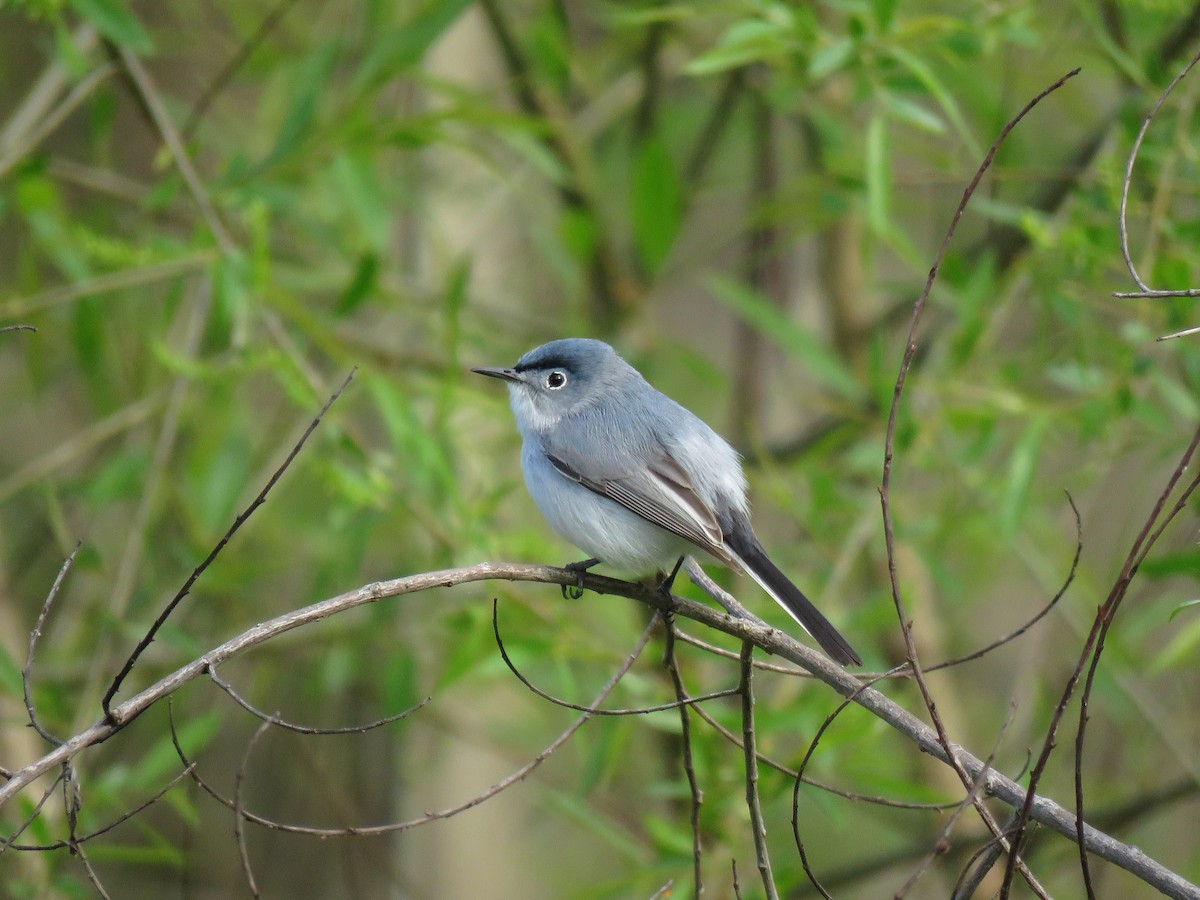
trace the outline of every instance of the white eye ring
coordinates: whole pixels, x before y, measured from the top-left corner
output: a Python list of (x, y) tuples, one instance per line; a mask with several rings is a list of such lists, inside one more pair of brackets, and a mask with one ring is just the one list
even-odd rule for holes
[(546, 378), (546, 387), (552, 390), (557, 390), (562, 388), (567, 382), (567, 377), (562, 371), (556, 370), (549, 373)]

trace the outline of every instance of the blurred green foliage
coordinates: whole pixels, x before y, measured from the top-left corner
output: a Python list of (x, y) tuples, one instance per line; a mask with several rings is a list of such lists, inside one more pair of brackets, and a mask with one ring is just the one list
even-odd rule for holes
[[(985, 756), (1015, 701), (994, 765), (1015, 776), (1037, 747), (1096, 610), (1197, 421), (1200, 354), (1194, 337), (1156, 345), (1154, 337), (1198, 322), (1194, 300), (1114, 300), (1129, 284), (1116, 241), (1116, 213), (1126, 155), (1145, 112), (1200, 40), (1200, 7), (1179, 2), (1097, 4), (829, 2), (384, 3), (165, 4), (75, 0), (3, 4), (0, 17), (0, 322), (39, 329), (0, 334), (0, 764), (13, 769), (38, 754), (19, 695), (27, 633), (65, 555), (84, 542), (39, 645), (33, 694), (46, 727), (66, 735), (98, 718), (98, 698), (135, 640), (270, 475), (335, 385), (355, 365), (359, 374), (274, 492), (193, 590), (128, 685), (137, 689), (256, 622), (377, 579), (497, 558), (562, 564), (578, 554), (550, 535), (520, 486), (517, 440), (500, 390), (464, 374), (470, 365), (507, 363), (543, 340), (578, 333), (609, 339), (657, 385), (696, 410), (746, 452), (763, 541), (878, 669), (903, 658), (887, 581), (878, 496), (885, 422), (911, 309), (960, 195), (1004, 121), (1070, 67), (1084, 70), (1012, 133), (962, 222), (933, 291), (897, 425), (894, 503), (902, 589), (926, 661), (964, 654), (1029, 619), (1061, 586), (1075, 546), (1067, 489), (1083, 511), (1083, 562), (1060, 608), (1018, 642), (931, 680), (954, 739)], [(497, 583), (390, 600), (265, 646), (224, 671), (256, 705), (317, 726), (369, 721), (433, 696), (428, 708), (379, 732), (338, 738), (269, 734), (248, 761), (247, 806), (280, 821), (330, 825), (397, 821), (465, 801), (545, 748), (574, 715), (529, 695), (502, 666), (490, 630), (494, 595), (508, 652), (535, 684), (581, 704), (593, 697), (644, 626), (643, 612), (613, 597), (564, 602), (553, 588)], [(691, 840), (676, 713), (593, 721), (524, 783), (451, 821), (384, 839), (325, 841), (251, 829), (248, 850), (268, 896), (649, 896), (667, 882), (690, 889)], [(1091, 706), (1085, 769), (1089, 817), (1195, 881), (1200, 875), (1195, 839), (1198, 646), (1193, 503), (1145, 567), (1111, 634)], [(86, 845), (103, 881), (119, 896), (156, 896), (181, 887), (244, 891), (228, 810), (182, 784), (137, 819)], [(1195, 85), (1185, 81), (1150, 128), (1131, 189), (1132, 258), (1155, 288), (1197, 287)], [(810, 861), (839, 898), (894, 893), (938, 836), (944, 814), (882, 807), (803, 789), (798, 814)], [(923, 802), (957, 799), (954, 780), (861, 710), (849, 710), (824, 735), (809, 774), (860, 793)], [(732, 896), (731, 859), (745, 897), (756, 889), (739, 748), (693, 719), (709, 895)], [(81, 759), (83, 833), (146, 800), (176, 771), (164, 709)], [(227, 796), (255, 723), (212, 686), (195, 684), (175, 699), (182, 744)], [(821, 687), (765, 672), (757, 678), (760, 750), (793, 767), (838, 699)], [(226, 253), (114, 50), (140, 54), (233, 248)], [(87, 895), (84, 871), (68, 854), (9, 854), (0, 860), (12, 896)], [(807, 883), (789, 834), (791, 779), (763, 770), (764, 811), (776, 877), (789, 893)], [(1056, 896), (1081, 892), (1074, 849), (1048, 836), (1032, 847), (1029, 863)], [(656, 705), (673, 696), (653, 646), (616, 690), (613, 706)], [(919, 893), (943, 897), (982, 836), (967, 816)], [(694, 694), (736, 684), (736, 663), (681, 646), (683, 676)], [(1065, 754), (1049, 769), (1042, 788), (1065, 804), (1074, 794)], [(1139, 896), (1130, 876), (1096, 863), (1104, 896)], [(62, 812), (51, 804), (23, 839), (62, 838)], [(752, 586), (723, 576), (756, 612), (788, 626)], [(724, 727), (741, 732), (736, 702), (707, 705)], [(2, 814), (5, 834), (34, 809), (26, 798)], [(912, 686), (893, 682), (888, 693), (919, 710)], [(1073, 710), (1058, 741), (1074, 738)]]

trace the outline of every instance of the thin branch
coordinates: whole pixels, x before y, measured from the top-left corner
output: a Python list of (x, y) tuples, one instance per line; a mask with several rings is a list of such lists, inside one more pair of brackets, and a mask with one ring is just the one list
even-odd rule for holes
[(984, 761), (984, 767), (975, 778), (971, 788), (948, 818), (929, 851), (921, 861), (903, 886), (894, 896), (894, 900), (901, 900), (911, 892), (917, 882), (937, 857), (945, 853), (950, 847), (950, 836), (961, 817), (968, 807), (974, 804), (979, 797), (986, 773), (990, 770), (1004, 736), (1012, 723), (1016, 709), (1016, 702), (1010, 702), (1009, 709), (988, 757)]
[(275, 471), (257, 496), (238, 517), (210, 552), (206, 558), (192, 573), (139, 642), (109, 687), (102, 701), (102, 706), (107, 718), (115, 723), (110, 705), (122, 683), (144, 651), (149, 647), (158, 631), (177, 606), (186, 597), (197, 580), (216, 558), (240, 528), (265, 500), (268, 494), (298, 454), (330, 408), (353, 378), (357, 370), (356, 366), (341, 383), (306, 429), (283, 462)]
[(78, 846), (74, 846), (73, 851), (79, 858), (84, 867), (89, 880), (96, 891), (105, 900), (111, 900), (111, 896), (106, 890), (100, 880), (83, 848)]
[(1180, 297), (1200, 296), (1200, 288), (1181, 291), (1160, 291), (1152, 289), (1141, 278), (1130, 255), (1127, 225), (1128, 196), (1133, 176), (1133, 169), (1142, 144), (1154, 117), (1178, 84), (1183, 80), (1200, 59), (1200, 52), (1196, 53), (1164, 90), (1145, 117), (1133, 144), (1126, 164), (1119, 207), (1118, 224), (1121, 253), (1131, 278), (1140, 290), (1130, 293), (1113, 293), (1117, 298)]
[(243, 873), (252, 896), (256, 898), (261, 896), (253, 871), (244, 831), (243, 794), (243, 787), (250, 758), (258, 742), (270, 727), (270, 722), (264, 720), (247, 743), (235, 779), (234, 806), (234, 831)]
[(100, 39), (97, 30), (89, 24), (82, 24), (75, 28), (66, 39), (65, 43), (71, 52), (54, 54), (37, 78), (27, 78), (24, 83), (29, 86), (22, 100), (8, 117), (0, 131), (0, 149), (8, 149), (26, 142), (27, 135), (35, 131), (50, 113), (52, 107), (61, 93), (75, 77), (68, 59), (87, 60)]
[(756, 861), (768, 900), (778, 900), (778, 892), (775, 884), (766, 843), (766, 828), (762, 813), (758, 789), (758, 775), (756, 747), (756, 733), (754, 721), (754, 698), (752, 686), (753, 668), (751, 664), (754, 644), (748, 640), (743, 642), (740, 665), (740, 685), (745, 777), (745, 793), (756, 856)]
[(82, 542), (77, 542), (74, 548), (65, 560), (42, 606), (33, 628), (30, 632), (26, 662), (21, 674), (24, 701), (30, 724), (47, 743), (56, 746), (62, 742), (42, 726), (37, 716), (32, 696), (32, 671), (37, 643), (40, 638), (51, 607), (80, 548)]
[[(973, 782), (972, 775), (958, 761), (954, 748), (936, 707), (918, 659), (915, 641), (902, 597), (895, 551), (895, 538), (890, 496), (890, 488), (894, 454), (895, 433), (901, 397), (908, 372), (917, 350), (917, 335), (924, 308), (951, 240), (970, 200), (1007, 136), (1042, 99), (1058, 89), (1078, 72), (1078, 67), (1060, 78), (1033, 98), (1003, 127), (965, 190), (953, 214), (923, 288), (914, 305), (905, 349), (893, 391), (886, 429), (882, 480), (879, 488), (884, 529), (889, 581), (909, 664), (942, 748), (964, 787), (969, 791)], [(978, 798), (974, 803), (978, 814), (995, 836), (1002, 839), (999, 828), (987, 807)], [(1013, 855), (1009, 857), (1038, 896), (1046, 897), (1033, 878)]]
[[(896, 800), (878, 795), (869, 795), (846, 790), (820, 781), (802, 774), (760, 751), (756, 751), (757, 761), (793, 780), (798, 779), (805, 784), (826, 792), (849, 800), (900, 809), (932, 811), (938, 811), (955, 808), (957, 801), (941, 803), (927, 803)], [(728, 741), (739, 749), (744, 751), (744, 743), (740, 737), (721, 724), (701, 706), (692, 707), (699, 717)]]
[(28, 153), (55, 130), (91, 93), (99, 84), (117, 69), (112, 63), (105, 63), (93, 69), (71, 89), (69, 93), (53, 109), (48, 111), (29, 131), (22, 135), (20, 141), (4, 147), (4, 155), (0, 157), (0, 179)]
[[(1081, 515), (1069, 491), (1064, 491), (1074, 516), (1076, 531), (1076, 543), (1074, 555), (1067, 574), (1060, 588), (1040, 610), (1015, 629), (979, 648), (966, 654), (923, 667), (925, 673), (950, 668), (979, 659), (1023, 635), (1050, 612), (1064, 596), (1076, 576), (1083, 548)], [(762, 624), (762, 620), (748, 611), (731, 595), (726, 592), (707, 575), (695, 560), (689, 557), (685, 568), (694, 583), (719, 602), (730, 614)], [(677, 634), (682, 640), (715, 655), (735, 660), (740, 656), (732, 651), (721, 648), (681, 631)], [(913, 676), (907, 664), (884, 672), (854, 672), (855, 677), (867, 682), (873, 682), (879, 678), (908, 678)], [(791, 667), (755, 660), (755, 668), (801, 678), (813, 678), (810, 673)]]
[(693, 896), (698, 897), (704, 893), (702, 873), (702, 838), (700, 824), (700, 816), (703, 797), (695, 771), (691, 735), (691, 724), (688, 703), (694, 701), (688, 694), (682, 680), (675, 652), (675, 632), (673, 616), (665, 616), (664, 621), (666, 628), (664, 643), (664, 664), (669, 671), (679, 707), (681, 726), (680, 738), (684, 773), (689, 786), (690, 800), (690, 821), (693, 843), (693, 873), (694, 885)]
[[(1127, 592), (1129, 582), (1126, 581), (1121, 591), (1108, 599), (1099, 616), (1103, 619), (1080, 698), (1079, 721), (1075, 744), (1074, 774), (1077, 823), (1081, 826), (1084, 820), (1083, 758), (1090, 697), (1095, 677), (1108, 633)], [(1144, 561), (1166, 527), (1184, 507), (1190, 497), (1200, 484), (1199, 472), (1177, 499), (1175, 504), (1144, 543), (1130, 570), (1130, 580)], [(1086, 851), (1081, 847), (1079, 853), (1082, 874), (1089, 897), (1095, 896)], [(1180, 465), (1176, 471), (1181, 476), (1184, 466)], [(1200, 439), (1200, 429), (1196, 436)]]
[[(66, 767), (60, 762), (61, 771), (42, 795), (29, 814), (18, 826), (15, 831), (0, 841), (0, 855), (15, 845), (16, 840), (39, 816), (43, 807), (54, 794), (58, 786), (64, 778)], [(9, 782), (11, 784), (17, 780), (20, 774), (18, 771)]]
[(430, 696), (402, 712), (359, 725), (328, 728), (321, 728), (293, 723), (282, 718), (277, 714), (271, 714), (259, 709), (251, 704), (244, 698), (227, 682), (218, 675), (215, 664), (208, 672), (209, 678), (229, 696), (238, 705), (263, 722), (293, 732), (312, 735), (339, 735), (364, 733), (406, 718), (413, 713), (419, 711), (431, 701)]
[(831, 896), (817, 877), (810, 864), (799, 829), (799, 789), (804, 777), (804, 770), (815, 752), (823, 735), (844, 709), (854, 702), (875, 683), (884, 678), (881, 674), (871, 681), (857, 685), (855, 690), (850, 694), (828, 715), (819, 727), (810, 742), (805, 754), (796, 770), (793, 787), (791, 824), (793, 837), (803, 869), (812, 887), (826, 900), (832, 900)]
[[(180, 772), (151, 797), (109, 822), (81, 836), (76, 836), (73, 840), (74, 846), (80, 846), (113, 830), (125, 822), (132, 819), (161, 799), (184, 778), (189, 776), (191, 765)], [(69, 848), (72, 844), (65, 839), (45, 844), (28, 844), (12, 843), (12, 849), (28, 852), (32, 851), (43, 852)], [(169, 704), (172, 698), (168, 698)]]
[(0, 315), (8, 317), (24, 316), (42, 311), (99, 293), (152, 283), (205, 268), (219, 257), (209, 250), (172, 260), (126, 269), (76, 281), (23, 297), (17, 297), (0, 305)]
[(674, 709), (684, 709), (690, 705), (699, 704), (708, 700), (734, 696), (739, 692), (736, 688), (712, 693), (697, 697), (687, 696), (668, 703), (645, 707), (614, 709), (603, 709), (570, 702), (554, 696), (537, 687), (519, 670), (508, 654), (500, 634), (498, 623), (498, 598), (493, 598), (493, 613), (492, 618), (493, 634), (503, 661), (511, 673), (529, 690), (537, 696), (558, 706), (598, 716), (619, 716), (642, 715)]
[(616, 266), (605, 229), (601, 211), (587, 190), (579, 162), (569, 140), (569, 123), (562, 122), (563, 115), (555, 116), (533, 87), (529, 63), (517, 42), (499, 0), (482, 0), (479, 6), (490, 28), (512, 82), (516, 99), (523, 112), (545, 125), (543, 143), (568, 175), (556, 185), (560, 200), (565, 209), (579, 213), (596, 224), (596, 235), (588, 260), (588, 270), (592, 311), (596, 326), (603, 332), (615, 326), (621, 311), (621, 293), (617, 285)]

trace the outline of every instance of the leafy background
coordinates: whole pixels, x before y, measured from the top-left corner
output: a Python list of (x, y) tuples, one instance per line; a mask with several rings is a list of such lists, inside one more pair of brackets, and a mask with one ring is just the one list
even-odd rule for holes
[[(520, 485), (517, 439), (499, 387), (465, 374), (469, 365), (506, 364), (545, 339), (580, 333), (609, 339), (660, 388), (686, 402), (746, 453), (760, 534), (877, 669), (903, 657), (887, 586), (878, 495), (885, 417), (911, 307), (958, 197), (1000, 126), (1034, 94), (1075, 65), (1084, 71), (1014, 132), (963, 222), (936, 287), (902, 410), (893, 493), (902, 581), (924, 659), (963, 654), (1028, 619), (1064, 581), (1075, 545), (1067, 489), (1083, 513), (1083, 559), (1074, 585), (1047, 621), (989, 657), (931, 678), (952, 736), (1015, 776), (1037, 748), (1095, 610), (1196, 422), (1200, 355), (1194, 338), (1156, 345), (1154, 336), (1197, 322), (1194, 302), (1114, 300), (1130, 284), (1117, 248), (1116, 214), (1125, 159), (1142, 116), (1200, 39), (1200, 6), (1181, 2), (1041, 3), (500, 2), (143, 3), (41, 0), (0, 9), (0, 324), (30, 323), (39, 331), (0, 334), (0, 761), (12, 767), (40, 750), (25, 722), (19, 678), (29, 627), (65, 555), (84, 542), (38, 651), (35, 699), (48, 727), (65, 735), (96, 719), (98, 698), (132, 643), (263, 483), (336, 383), (355, 365), (357, 378), (272, 496), (194, 590), (132, 680), (140, 687), (253, 623), (372, 580), (497, 558), (562, 563), (579, 554), (550, 535)], [(249, 761), (248, 804), (278, 820), (329, 825), (396, 821), (467, 799), (537, 753), (572, 717), (525, 692), (500, 665), (489, 627), (493, 595), (512, 656), (545, 690), (585, 703), (631, 646), (644, 614), (618, 598), (563, 601), (552, 588), (495, 584), (391, 600), (274, 643), (224, 671), (258, 705), (313, 724), (350, 725), (433, 698), (415, 717), (365, 736), (311, 738), (269, 734)], [(690, 835), (675, 713), (595, 721), (526, 782), (469, 814), (389, 838), (322, 841), (255, 829), (248, 839), (267, 896), (648, 896), (670, 880), (690, 891)], [(1091, 710), (1085, 766), (1090, 818), (1197, 881), (1197, 646), (1195, 514), (1190, 508), (1143, 571), (1110, 637)], [(229, 815), (194, 788), (179, 787), (143, 816), (91, 844), (89, 854), (114, 896), (221, 896), (244, 891)], [(1196, 80), (1183, 83), (1150, 130), (1130, 194), (1134, 258), (1153, 287), (1196, 286)], [(945, 814), (884, 808), (803, 790), (798, 814), (812, 860), (836, 896), (876, 897), (899, 888), (941, 828)], [(864, 793), (923, 802), (955, 798), (953, 779), (861, 711), (849, 710), (823, 739), (812, 774)], [(134, 806), (178, 770), (160, 709), (82, 761), (84, 831)], [(737, 748), (696, 727), (709, 895), (732, 896), (731, 859), (748, 896), (756, 890)], [(195, 684), (175, 699), (185, 745), (227, 794), (255, 723), (209, 685)], [(818, 685), (759, 677), (761, 749), (794, 766), (837, 699)], [(68, 854), (5, 854), (0, 863), (11, 896), (84, 896), (85, 876)], [(214, 214), (206, 216), (120, 63), (119, 52), (136, 54), (193, 161)], [(800, 893), (806, 883), (789, 836), (790, 781), (764, 771), (765, 818), (779, 883)], [(1080, 892), (1074, 848), (1047, 836), (1032, 849), (1032, 866), (1056, 895)], [(671, 693), (653, 647), (617, 692), (620, 706), (665, 702)], [(968, 819), (920, 889), (943, 897), (981, 835)], [(694, 693), (734, 684), (734, 665), (685, 649), (683, 671)], [(1072, 711), (1044, 790), (1071, 799)], [(1147, 890), (1116, 869), (1097, 865), (1101, 895), (1131, 897)], [(788, 624), (750, 585), (728, 580), (770, 622)], [(63, 833), (62, 813), (48, 812), (28, 834), (39, 841)], [(888, 692), (917, 709), (913, 688), (895, 682)], [(6, 832), (33, 807), (4, 810)], [(735, 703), (711, 711), (735, 726)]]

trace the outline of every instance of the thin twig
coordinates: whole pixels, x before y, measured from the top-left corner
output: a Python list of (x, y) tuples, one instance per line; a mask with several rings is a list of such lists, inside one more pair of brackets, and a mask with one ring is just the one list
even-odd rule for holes
[(756, 861), (768, 900), (778, 900), (778, 893), (772, 872), (766, 840), (766, 828), (762, 813), (758, 787), (758, 775), (756, 747), (756, 733), (754, 721), (753, 668), (751, 664), (754, 647), (752, 641), (743, 641), (740, 664), (740, 685), (745, 777), (745, 793), (756, 856)]
[(857, 685), (855, 690), (845, 697), (835, 710), (828, 715), (819, 727), (810, 742), (805, 754), (795, 772), (793, 788), (791, 824), (793, 837), (803, 869), (811, 885), (826, 900), (832, 900), (831, 896), (817, 877), (809, 862), (799, 827), (799, 794), (800, 784), (805, 780), (804, 771), (815, 752), (823, 735), (844, 709), (854, 702), (876, 682), (884, 679), (882, 673), (872, 681)]
[[(15, 845), (16, 840), (40, 815), (42, 809), (53, 795), (65, 776), (66, 767), (60, 763), (60, 772), (50, 785), (44, 792), (29, 814), (12, 833), (0, 840), (0, 855)], [(20, 773), (18, 770), (8, 784), (11, 784), (18, 780)]]
[[(900, 809), (931, 811), (938, 811), (955, 808), (956, 801), (941, 803), (930, 803), (902, 801), (877, 795), (869, 795), (842, 789), (801, 774), (796, 770), (757, 750), (757, 758), (760, 763), (793, 780), (798, 779), (805, 784), (849, 800)], [(739, 749), (744, 751), (744, 743), (740, 737), (721, 724), (701, 706), (692, 706), (698, 716), (723, 737)]]
[(24, 134), (19, 142), (3, 147), (4, 154), (0, 159), (0, 179), (29, 152), (56, 129), (91, 93), (100, 83), (115, 71), (116, 67), (110, 63), (105, 63), (93, 69), (71, 89), (67, 96), (41, 118), (34, 127)]
[[(74, 845), (82, 845), (113, 830), (125, 822), (134, 818), (166, 795), (173, 787), (190, 774), (186, 767), (173, 778), (162, 788), (151, 797), (107, 823), (83, 835), (74, 837)], [(12, 849), (28, 852), (32, 851), (43, 852), (69, 848), (70, 844), (66, 839), (44, 844), (30, 844), (12, 843)], [(168, 698), (169, 704), (172, 698)]]
[(493, 598), (493, 612), (492, 616), (493, 634), (503, 662), (512, 674), (529, 690), (537, 696), (558, 706), (598, 716), (620, 716), (643, 715), (669, 710), (681, 709), (710, 700), (733, 696), (739, 692), (736, 688), (711, 693), (701, 696), (680, 698), (675, 701), (654, 706), (616, 709), (603, 709), (570, 702), (554, 696), (537, 687), (522, 673), (509, 656), (499, 631), (498, 620), (498, 598)]
[[(1108, 633), (1127, 592), (1129, 582), (1125, 582), (1122, 590), (1106, 602), (1100, 616), (1103, 620), (1096, 642), (1080, 699), (1079, 721), (1075, 744), (1074, 772), (1077, 825), (1081, 829), (1084, 818), (1083, 757), (1090, 698), (1095, 677)], [(1200, 472), (1181, 493), (1173, 507), (1163, 518), (1155, 530), (1144, 543), (1130, 570), (1130, 580), (1145, 559), (1167, 526), (1184, 507), (1190, 497), (1200, 484)], [(1080, 846), (1079, 853), (1081, 869), (1088, 897), (1095, 896), (1086, 850)], [(1182, 466), (1176, 470), (1182, 472)]]
[(42, 311), (99, 293), (118, 290), (168, 279), (207, 267), (219, 257), (210, 249), (180, 258), (126, 269), (76, 281), (23, 297), (17, 297), (0, 305), (0, 315), (8, 317), (24, 316)]
[[(902, 597), (895, 551), (894, 523), (891, 509), (890, 488), (894, 456), (895, 433), (901, 397), (908, 372), (917, 350), (917, 334), (926, 303), (960, 219), (1003, 142), (1011, 132), (1042, 99), (1058, 89), (1080, 70), (1075, 68), (1035, 96), (1003, 127), (965, 190), (954, 212), (921, 292), (914, 304), (905, 350), (894, 387), (886, 428), (883, 469), (880, 493), (890, 587), (906, 650), (906, 656), (926, 708), (948, 759), (963, 785), (969, 791), (973, 782), (972, 775), (959, 763), (955, 750), (939, 714), (920, 665), (911, 626)], [(995, 836), (1002, 837), (999, 828), (987, 807), (976, 798), (975, 807), (979, 815)], [(1014, 855), (1010, 857), (1037, 896), (1045, 898), (1045, 893)]]
[(114, 722), (111, 702), (124, 680), (144, 651), (149, 647), (158, 631), (177, 606), (186, 597), (197, 580), (211, 564), (245, 522), (266, 499), (268, 494), (296, 457), (327, 412), (353, 378), (357, 370), (356, 366), (332, 394), (295, 444), (285, 459), (272, 475), (256, 497), (238, 517), (210, 552), (206, 558), (192, 573), (139, 642), (111, 684), (102, 701), (102, 705), (106, 718)]
[(1121, 253), (1131, 278), (1140, 290), (1132, 293), (1114, 293), (1113, 297), (1124, 298), (1143, 297), (1200, 296), (1200, 288), (1182, 291), (1159, 291), (1152, 289), (1142, 280), (1130, 255), (1126, 215), (1128, 203), (1128, 197), (1133, 175), (1133, 169), (1142, 144), (1153, 118), (1174, 89), (1200, 60), (1199, 51), (1176, 76), (1164, 90), (1144, 119), (1132, 147), (1126, 164), (1119, 207), (1118, 224)]
[(431, 701), (430, 696), (402, 712), (359, 725), (328, 728), (321, 728), (297, 724), (284, 719), (277, 714), (271, 714), (257, 708), (244, 698), (227, 682), (218, 675), (215, 665), (208, 670), (208, 677), (229, 696), (238, 705), (263, 722), (297, 733), (313, 735), (340, 735), (364, 733), (406, 718), (424, 707)]
[[(979, 648), (966, 654), (923, 667), (925, 673), (955, 667), (981, 658), (1021, 636), (1047, 615), (1063, 597), (1075, 578), (1083, 549), (1081, 516), (1069, 491), (1064, 491), (1074, 516), (1076, 531), (1076, 547), (1068, 572), (1061, 586), (1046, 604), (1035, 614), (1015, 629)], [(761, 623), (761, 619), (746, 610), (736, 599), (719, 587), (690, 556), (685, 568), (694, 584), (719, 601), (731, 615)], [(909, 678), (913, 675), (906, 663), (885, 672), (858, 672), (853, 675), (864, 682), (873, 682), (880, 678)], [(739, 658), (737, 653), (711, 644), (679, 630), (678, 635), (684, 641), (715, 655), (730, 659)], [(801, 678), (813, 678), (811, 673), (792, 667), (755, 660), (755, 668)]]
[(680, 739), (683, 767), (690, 794), (690, 822), (693, 844), (693, 864), (694, 896), (698, 897), (704, 893), (702, 873), (702, 837), (700, 825), (700, 816), (703, 796), (694, 767), (689, 702), (693, 702), (683, 683), (675, 652), (675, 631), (673, 617), (668, 615), (664, 619), (665, 628), (664, 649), (664, 663), (670, 675), (679, 707), (681, 727)]
[(264, 720), (247, 743), (235, 778), (234, 803), (234, 831), (243, 873), (252, 897), (259, 898), (260, 894), (251, 863), (244, 830), (243, 786), (251, 755), (258, 742), (270, 727), (270, 722)]
[(62, 565), (56, 578), (42, 606), (33, 628), (30, 632), (26, 662), (21, 672), (24, 702), (31, 725), (40, 736), (50, 744), (56, 746), (63, 742), (47, 731), (41, 724), (37, 716), (32, 696), (32, 671), (37, 643), (40, 638), (51, 607), (80, 548), (81, 542), (77, 543)]
[(204, 115), (213, 101), (225, 88), (239, 69), (243, 66), (296, 2), (296, 0), (279, 0), (268, 12), (251, 35), (239, 46), (238, 50), (213, 78), (205, 88), (193, 105), (180, 131), (182, 139), (185, 143), (190, 140)]

